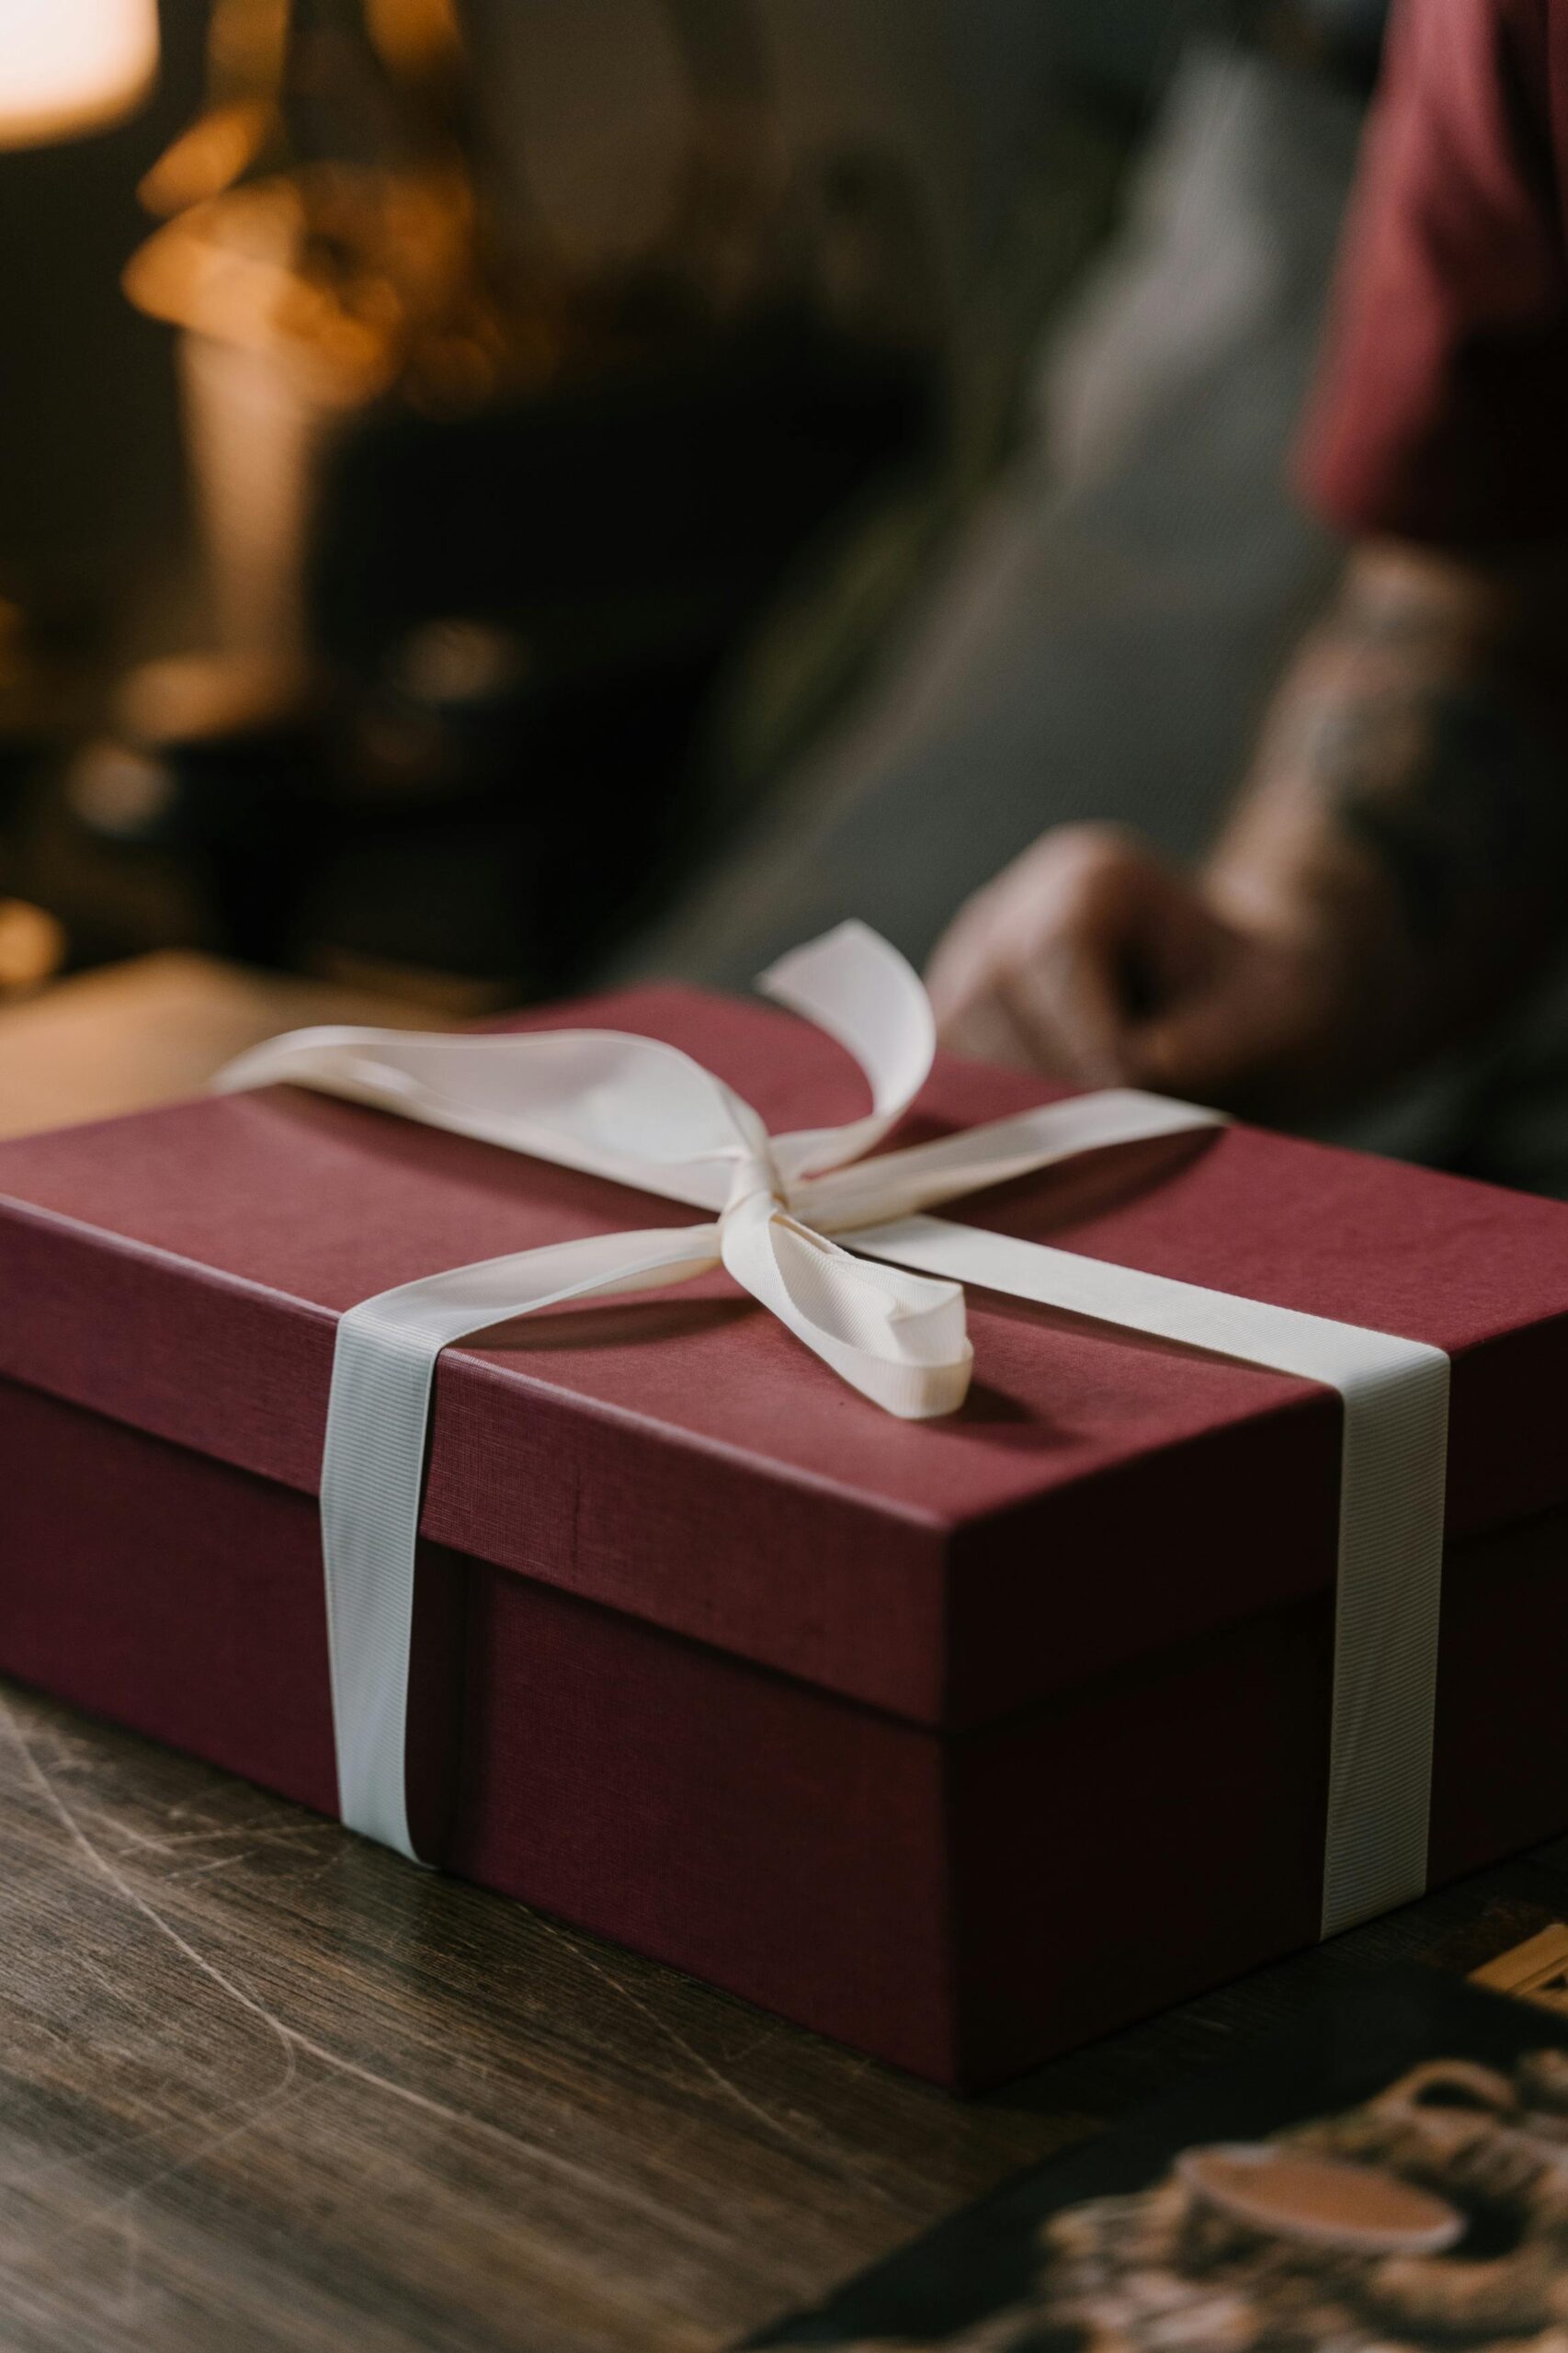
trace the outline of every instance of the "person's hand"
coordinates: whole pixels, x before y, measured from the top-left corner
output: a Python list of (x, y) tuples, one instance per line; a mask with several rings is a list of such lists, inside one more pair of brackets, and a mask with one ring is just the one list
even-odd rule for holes
[(1281, 1098), (1318, 1085), (1345, 1051), (1354, 1027), (1354, 993), (1344, 958), (1318, 926), (1239, 917), (1203, 885), (1168, 866), (1133, 835), (1106, 825), (1077, 825), (1049, 832), (963, 906), (935, 952), (927, 977), (943, 1044), (957, 1051), (1021, 1065), (1085, 1086), (1135, 1085), (1211, 1102)]

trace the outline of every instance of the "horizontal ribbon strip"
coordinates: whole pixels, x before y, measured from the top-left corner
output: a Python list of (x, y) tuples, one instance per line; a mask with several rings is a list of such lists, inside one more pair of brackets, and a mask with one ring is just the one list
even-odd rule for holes
[(966, 1281), (1328, 1383), (1345, 1400), (1338, 1582), (1324, 1934), (1418, 1893), (1425, 1881), (1441, 1548), (1448, 1360), (1438, 1350), (922, 1215), (943, 1201), (1108, 1147), (1220, 1125), (1214, 1112), (1122, 1089), (1078, 1097), (916, 1146), (874, 1154), (925, 1083), (936, 1048), (929, 1001), (905, 960), (862, 926), (851, 923), (781, 961), (759, 985), (837, 1039), (865, 1072), (873, 1104), (868, 1116), (840, 1126), (771, 1136), (752, 1107), (692, 1059), (658, 1041), (601, 1030), (449, 1038), (369, 1029), (312, 1029), (270, 1041), (220, 1074), (221, 1087), (301, 1083), (708, 1210), (708, 1223), (574, 1240), (428, 1276), (356, 1306), (339, 1324), (323, 1467), (322, 1520), (341, 1814), (346, 1823), (415, 1858), (405, 1801), (405, 1744), (416, 1544), (430, 1397), (438, 1353), (451, 1343), (576, 1298), (667, 1286), (721, 1265), (845, 1380), (882, 1408), (910, 1419), (947, 1414), (963, 1403), (972, 1362), (960, 1287)]

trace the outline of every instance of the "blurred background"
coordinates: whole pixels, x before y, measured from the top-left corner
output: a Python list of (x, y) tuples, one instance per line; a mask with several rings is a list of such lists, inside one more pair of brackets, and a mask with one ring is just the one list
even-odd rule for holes
[(648, 972), (739, 984), (781, 947), (856, 911), (921, 959), (962, 896), (1052, 821), (1110, 814), (1190, 852), (1235, 784), (1259, 705), (1286, 649), (1330, 580), (1337, 552), (1292, 505), (1285, 473), (1381, 28), (1378, 0), (0, 0), (0, 264), (11, 320), (0, 382), (0, 1008), (128, 1005), (142, 1030), (207, 1002), (222, 1033), (367, 1004), (437, 1022)]

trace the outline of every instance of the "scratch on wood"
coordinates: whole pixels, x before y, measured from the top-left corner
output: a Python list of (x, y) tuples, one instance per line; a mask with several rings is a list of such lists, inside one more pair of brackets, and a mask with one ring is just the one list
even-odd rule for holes
[(119, 2316), (128, 2323), (135, 2318), (139, 2298), (141, 2255), (141, 2234), (134, 2214), (128, 2211), (122, 2219), (126, 2245), (125, 2269), (119, 2303)]
[(778, 2138), (804, 2153), (829, 2170), (865, 2188), (888, 2205), (897, 2206), (898, 2200), (868, 2173), (822, 2146), (821, 2143), (790, 2126), (756, 2101), (683, 2037), (662, 2016), (575, 1938), (569, 1940), (556, 1924), (540, 1915), (539, 1925), (561, 1941), (571, 1941), (574, 1957), (655, 2027), (676, 2049), (732, 2100)]
[(165, 1884), (177, 1884), (254, 1861), (256, 1858), (256, 1847), (248, 1846), (233, 1853), (210, 1859), (189, 1868), (168, 1874)]
[(163, 1851), (191, 1845), (247, 1838), (256, 1845), (296, 1842), (329, 1834), (335, 1825), (320, 1819), (283, 1824), (265, 1822), (217, 1825), (152, 1838), (98, 1810), (88, 1818), (105, 1822), (136, 1848), (139, 1854)]
[[(91, 1867), (200, 1973), (266, 2026), (290, 2055), (307, 2055), (334, 2072), (351, 2078), (445, 2124), (502, 2146), (513, 2155), (657, 2223), (661, 2229), (713, 2250), (731, 2251), (732, 2234), (714, 2228), (534, 2142), (526, 2141), (483, 2118), (468, 2114), (344, 2057), (284, 2023), (259, 1999), (203, 1954), (132, 1884), (83, 1829), (80, 1820), (37, 1758), (8, 1699), (0, 1692), (0, 1718), (30, 1780)], [(282, 2084), (268, 2099), (284, 2096)]]

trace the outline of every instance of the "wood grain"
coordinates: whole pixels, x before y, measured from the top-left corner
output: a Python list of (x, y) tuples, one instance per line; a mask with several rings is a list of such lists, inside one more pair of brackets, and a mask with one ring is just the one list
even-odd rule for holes
[(709, 2347), (882, 2250), (1063, 2135), (1061, 2124), (1021, 2109), (966, 2109), (678, 1978), (483, 1893), (434, 1877), (257, 1790), (14, 1690), (0, 1692), (0, 2302), (7, 2347)]
[(451, 1026), (449, 1013), (405, 999), (273, 973), (254, 972), (194, 954), (171, 949), (73, 977), (26, 1001), (0, 1008), (0, 1137), (131, 1111), (196, 1093), (226, 1061), (280, 1030), (325, 1022), (426, 1029)]
[(964, 2106), (661, 1969), (483, 1893), (420, 1871), (281, 1801), (16, 1688), (0, 1686), (0, 2337), (9, 2352), (383, 2353), (431, 2347), (476, 2353), (699, 2353), (824, 2290), (1010, 2172), (1288, 2016), (1326, 1977), (1374, 1957), (1419, 1955), (1468, 1938), (1478, 1958), (1568, 1906), (1568, 1841)]

